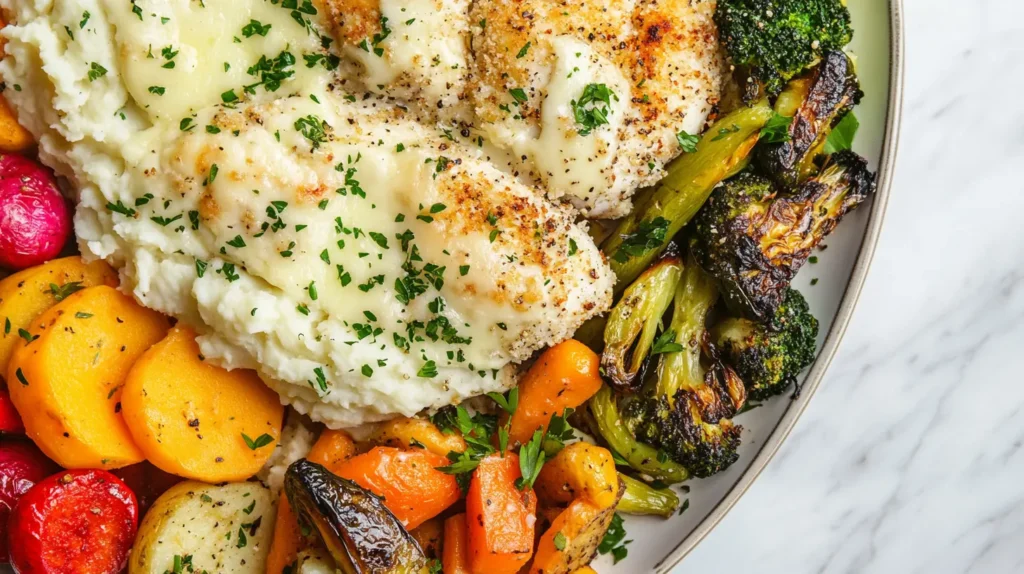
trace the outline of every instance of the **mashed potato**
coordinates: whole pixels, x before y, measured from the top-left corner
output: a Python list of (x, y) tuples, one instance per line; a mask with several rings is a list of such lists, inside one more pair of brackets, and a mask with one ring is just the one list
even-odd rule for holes
[(75, 220), (82, 253), (107, 259), (122, 269), (122, 288), (150, 307), (178, 317), (198, 328), (203, 354), (229, 367), (252, 367), (297, 410), (334, 427), (351, 426), (447, 404), (512, 385), (511, 366), (536, 350), (569, 337), (584, 320), (609, 308), (613, 276), (572, 210), (553, 204), (483, 159), (481, 153), (409, 118), (401, 108), (374, 100), (363, 102), (349, 93), (315, 5), (311, 1), (219, 0), (5, 2), (13, 24), (4, 29), (8, 54), (0, 68), (20, 120), (38, 137), (42, 159), (72, 180), (80, 193)]

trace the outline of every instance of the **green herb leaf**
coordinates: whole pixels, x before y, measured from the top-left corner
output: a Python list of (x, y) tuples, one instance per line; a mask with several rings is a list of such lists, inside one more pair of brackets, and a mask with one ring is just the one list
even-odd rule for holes
[(697, 145), (700, 140), (700, 136), (689, 134), (685, 130), (677, 133), (676, 138), (681, 148), (684, 153), (693, 153), (697, 151)]
[(669, 224), (668, 220), (659, 216), (653, 220), (641, 222), (635, 232), (624, 236), (622, 242), (611, 258), (620, 263), (626, 263), (630, 258), (641, 256), (661, 246), (665, 242)]
[(842, 151), (851, 149), (855, 138), (860, 126), (858, 118), (851, 112), (844, 117), (828, 135), (824, 148), (824, 153), (830, 155)]
[(254, 440), (244, 433), (240, 434), (248, 447), (252, 450), (256, 450), (275, 442), (272, 436), (268, 434), (263, 434), (259, 436)]
[(775, 113), (760, 131), (760, 141), (767, 143), (782, 143), (790, 141), (791, 137), (788, 131), (793, 121), (794, 117), (788, 117)]
[(675, 342), (676, 334), (674, 330), (670, 329), (663, 332), (655, 341), (651, 350), (651, 355), (679, 352), (683, 350), (683, 345)]

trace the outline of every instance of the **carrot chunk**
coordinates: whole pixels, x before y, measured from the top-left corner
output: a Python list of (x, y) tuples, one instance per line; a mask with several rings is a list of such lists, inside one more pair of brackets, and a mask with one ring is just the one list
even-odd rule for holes
[(469, 553), (467, 535), (466, 515), (461, 513), (450, 517), (444, 522), (444, 531), (442, 561), (442, 569), (445, 574), (471, 574), (469, 562)]
[(450, 464), (447, 458), (421, 449), (416, 449), (405, 451), (389, 447), (376, 447), (365, 453), (351, 458), (330, 470), (339, 476), (353, 481), (381, 497), (386, 507), (410, 530), (442, 512), (460, 499), (461, 492), (454, 476), (442, 472), (436, 469)]
[(514, 484), (521, 476), (518, 455), (506, 452), (504, 457), (494, 454), (482, 460), (473, 475), (466, 501), (466, 520), (471, 569), (474, 574), (514, 574), (529, 560), (533, 553), (537, 500), (532, 488), (521, 491)]
[[(561, 413), (567, 408), (577, 408), (600, 389), (602, 383), (599, 372), (600, 358), (585, 345), (575, 340), (569, 340), (550, 348), (544, 352), (522, 378), (519, 384), (519, 404), (512, 418), (509, 436), (509, 445), (527, 443), (537, 429), (546, 430), (552, 416)], [(505, 423), (506, 414), (500, 422)]]

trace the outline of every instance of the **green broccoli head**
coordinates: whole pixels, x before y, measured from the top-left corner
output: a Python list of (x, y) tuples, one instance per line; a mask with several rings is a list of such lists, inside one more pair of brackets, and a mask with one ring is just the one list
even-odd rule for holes
[(748, 84), (745, 88), (747, 101), (752, 101), (764, 92), (773, 97), (779, 94), (786, 82), (815, 63), (825, 51), (842, 49), (852, 38), (851, 18), (848, 10), (841, 0), (719, 0), (714, 18), (719, 30), (719, 36), (733, 64), (749, 75)]
[(781, 394), (795, 382), (800, 371), (811, 364), (815, 358), (818, 321), (811, 313), (805, 299), (797, 290), (790, 288), (772, 318), (766, 323), (759, 323), (743, 318), (727, 318), (712, 329), (713, 340), (745, 384), (749, 397), (760, 401)]
[(765, 178), (746, 172), (726, 182), (715, 191), (693, 221), (694, 231), (691, 248), (700, 266), (719, 279), (726, 303), (734, 312), (762, 322), (769, 321), (782, 303), (792, 279), (808, 258), (813, 250), (836, 226), (844, 215), (866, 200), (875, 190), (875, 178), (864, 159), (849, 150), (829, 156), (818, 174), (787, 195), (783, 195)]
[(738, 449), (741, 443), (742, 428), (730, 419), (742, 406), (746, 399), (743, 383), (732, 369), (719, 363), (706, 373), (704, 385), (697, 388), (682, 388), (672, 398), (656, 394), (635, 399), (626, 406), (625, 416), (637, 439), (657, 447), (665, 456), (686, 468), (693, 477), (705, 478), (724, 470), (738, 459)]

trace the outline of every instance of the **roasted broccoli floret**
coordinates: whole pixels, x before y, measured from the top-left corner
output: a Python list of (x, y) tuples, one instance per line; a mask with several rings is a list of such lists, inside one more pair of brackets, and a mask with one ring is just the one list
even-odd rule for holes
[(774, 316), (786, 293), (791, 280), (806, 261), (815, 247), (832, 231), (846, 213), (855, 208), (874, 192), (875, 178), (864, 159), (849, 150), (829, 156), (819, 173), (791, 193), (783, 194), (767, 179), (745, 171), (718, 188), (694, 220), (695, 232), (691, 247), (700, 265), (720, 281), (726, 302), (734, 312), (759, 321), (766, 321)]
[(805, 299), (797, 290), (790, 288), (773, 317), (764, 324), (741, 318), (727, 318), (711, 328), (712, 339), (728, 363), (734, 368), (746, 387), (748, 396), (757, 400), (763, 400), (782, 393), (794, 383), (800, 371), (812, 363), (815, 357), (818, 321), (811, 313)]
[(814, 64), (826, 50), (841, 50), (852, 38), (851, 18), (848, 10), (841, 0), (719, 0), (714, 18), (719, 30), (719, 36), (732, 62), (740, 71), (748, 76), (744, 90), (748, 102), (757, 99), (763, 92), (773, 97), (781, 92), (786, 82)]
[(825, 53), (820, 63), (811, 70), (788, 83), (776, 101), (774, 108), (779, 117), (790, 118), (788, 127), (772, 141), (762, 139), (755, 151), (755, 161), (761, 172), (786, 188), (792, 188), (812, 176), (817, 169), (814, 161), (822, 154), (827, 139), (832, 130), (860, 100), (862, 95), (852, 62), (845, 53), (837, 50)]
[(743, 406), (746, 398), (743, 384), (732, 370), (714, 359), (709, 369), (702, 364), (702, 352), (706, 345), (706, 315), (717, 299), (715, 281), (690, 259), (685, 267), (673, 304), (672, 319), (666, 332), (674, 336), (676, 347), (663, 348), (655, 379), (647, 383), (641, 393), (627, 404), (624, 413), (626, 422), (639, 440), (658, 447), (668, 458), (681, 464), (695, 477), (707, 477), (724, 469), (737, 460), (741, 429), (729, 419)]

